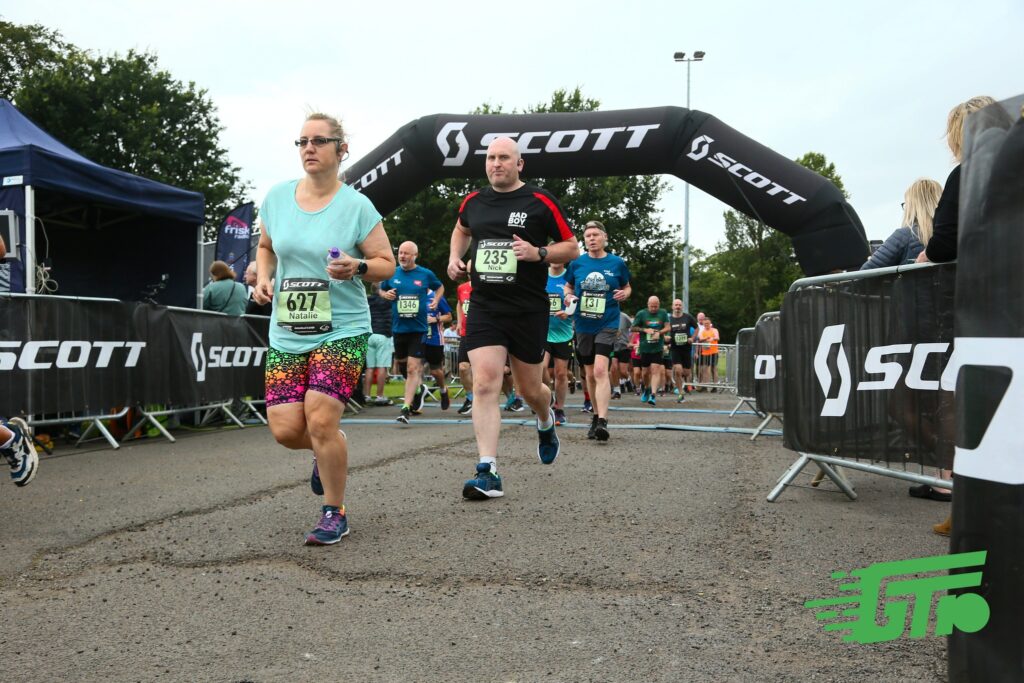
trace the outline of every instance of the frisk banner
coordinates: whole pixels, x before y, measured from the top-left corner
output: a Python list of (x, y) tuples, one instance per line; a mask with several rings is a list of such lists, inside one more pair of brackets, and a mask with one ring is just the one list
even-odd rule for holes
[(264, 389), (262, 367), (266, 350), (267, 318), (239, 317), (112, 300), (30, 296), (0, 297), (0, 415), (74, 413), (86, 415), (103, 414), (119, 406), (146, 404), (190, 406), (247, 396), (262, 396)]
[(954, 366), (950, 362), (953, 350), (955, 264), (880, 270), (833, 281), (796, 285), (785, 297), (782, 312), (782, 348), (786, 349), (784, 385), (786, 400), (785, 445), (795, 451), (884, 461), (891, 463), (951, 467), (955, 442), (953, 391), (956, 379)]

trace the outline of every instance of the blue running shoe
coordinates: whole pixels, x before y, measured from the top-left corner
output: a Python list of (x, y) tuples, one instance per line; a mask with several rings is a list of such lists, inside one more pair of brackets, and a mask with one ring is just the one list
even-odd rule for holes
[(641, 402), (644, 403), (648, 402), (649, 398), (650, 398), (650, 394), (649, 390), (645, 388), (642, 393), (641, 396)]
[(656, 405), (656, 397), (654, 393), (653, 392), (649, 394), (648, 399), (647, 401), (649, 405), (654, 406)]
[[(537, 429), (539, 442), (537, 449), (538, 456), (542, 464), (552, 464), (560, 453), (560, 444), (554, 425), (546, 430)], [(553, 413), (551, 419), (554, 420)]]
[(589, 399), (585, 399), (582, 407), (581, 412), (589, 413), (593, 413), (593, 408), (592, 403)]
[[(316, 456), (314, 454), (313, 459), (313, 468), (310, 479), (310, 487), (312, 492), (316, 495), (323, 495), (324, 491), (321, 479), (320, 478)], [(339, 429), (339, 431), (343, 439), (347, 440), (347, 437), (344, 431)]]
[(336, 507), (324, 505), (322, 509), (322, 515), (316, 527), (306, 536), (305, 545), (329, 545), (337, 543), (345, 536), (349, 534), (350, 530), (347, 519), (347, 515), (343, 513)]
[(310, 486), (311, 490), (314, 494), (319, 496), (324, 494), (322, 482), (320, 478), (316, 456), (314, 454), (313, 461), (313, 467), (310, 479)]
[(463, 497), (472, 500), (485, 500), (503, 496), (502, 480), (489, 463), (481, 462), (476, 465), (476, 477), (465, 482), (463, 490)]
[(33, 480), (38, 468), (38, 455), (31, 441), (30, 433), (27, 423), (20, 418), (12, 418), (3, 424), (13, 433), (13, 438), (9, 446), (0, 450), (11, 468), (10, 477), (18, 487), (25, 486)]

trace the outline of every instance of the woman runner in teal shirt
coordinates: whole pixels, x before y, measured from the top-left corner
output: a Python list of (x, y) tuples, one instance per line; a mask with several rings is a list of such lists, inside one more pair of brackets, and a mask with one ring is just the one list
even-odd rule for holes
[(340, 163), (348, 148), (340, 122), (319, 112), (308, 116), (296, 143), (305, 174), (301, 179), (279, 184), (269, 192), (260, 210), (261, 233), (257, 254), (257, 282), (253, 298), (259, 303), (273, 302), (265, 376), (268, 421), (275, 439), (287, 448), (314, 451), (311, 489), (323, 498), (320, 521), (304, 541), (310, 546), (336, 543), (350, 531), (343, 501), (347, 476), (347, 440), (338, 427), (346, 403), (358, 383), (370, 331), (368, 306), (362, 280), (381, 281), (395, 272), (395, 260), (380, 216), (368, 199), (339, 180)]

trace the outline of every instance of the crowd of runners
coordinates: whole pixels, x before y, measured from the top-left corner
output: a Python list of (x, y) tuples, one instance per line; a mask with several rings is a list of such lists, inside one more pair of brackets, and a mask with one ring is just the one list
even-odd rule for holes
[[(373, 405), (393, 405), (384, 392), (386, 379), (395, 371), (404, 378), (404, 392), (396, 420), (404, 425), (421, 412), (428, 389), (423, 380), (429, 367), (442, 410), (450, 409), (449, 370), (467, 394), (458, 414), (471, 416), (479, 458), (461, 493), (468, 500), (487, 500), (505, 495), (497, 464), (502, 408), (519, 412), (529, 408), (536, 417), (537, 457), (545, 466), (554, 463), (562, 451), (556, 427), (566, 422), (566, 394), (581, 389), (591, 422), (587, 438), (608, 442), (608, 403), (633, 390), (650, 406), (667, 394), (682, 402), (690, 385), (716, 380), (718, 332), (704, 315), (690, 316), (677, 299), (668, 312), (654, 295), (632, 317), (623, 309), (633, 294), (629, 267), (620, 257), (607, 251), (608, 231), (599, 219), (584, 224), (582, 250), (557, 196), (520, 178), (525, 163), (514, 140), (501, 136), (491, 142), (484, 158), (488, 185), (463, 198), (451, 236), (446, 275), (458, 285), (454, 312), (445, 298), (445, 286), (435, 272), (418, 264), (419, 246), (406, 240), (394, 251), (379, 214), (368, 198), (343, 182), (339, 168), (348, 148), (340, 121), (319, 112), (308, 116), (295, 143), (304, 173), (300, 178), (273, 186), (259, 211), (260, 231), (251, 300), (271, 310), (265, 373), (267, 417), (273, 437), (286, 448), (313, 452), (310, 489), (322, 499), (319, 521), (304, 539), (311, 545), (334, 544), (350, 532), (345, 504), (349, 442), (339, 426), (347, 401), (360, 394)], [(0, 423), (0, 447), (19, 486), (31, 481), (38, 463), (26, 424), (13, 420)], [(445, 365), (445, 344), (457, 347), (456, 369)]]

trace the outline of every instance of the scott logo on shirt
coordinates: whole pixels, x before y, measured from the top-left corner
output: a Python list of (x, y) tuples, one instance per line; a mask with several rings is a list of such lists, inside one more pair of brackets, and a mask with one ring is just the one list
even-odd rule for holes
[(511, 212), (508, 221), (508, 227), (525, 227), (528, 213), (524, 212)]

